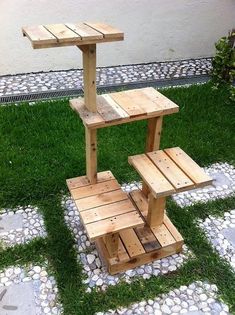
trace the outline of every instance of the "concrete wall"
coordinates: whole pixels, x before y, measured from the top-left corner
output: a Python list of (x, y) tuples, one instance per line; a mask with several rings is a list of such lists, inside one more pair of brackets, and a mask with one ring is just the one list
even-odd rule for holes
[(28, 40), (21, 35), (21, 25), (34, 25), (48, 23), (87, 21), (103, 21), (122, 29), (125, 33), (125, 41), (121, 42), (102, 44), (98, 45), (98, 66), (106, 66), (122, 64), (145, 63), (155, 61), (172, 60), (197, 57), (211, 56), (214, 52), (214, 43), (220, 37), (227, 34), (228, 30), (235, 26), (235, 0), (135, 0), (129, 1), (123, 0), (14, 0), (0, 0), (0, 75), (51, 70), (77, 68), (81, 67), (81, 55), (78, 49), (74, 47), (44, 49), (40, 50), (33, 50)]

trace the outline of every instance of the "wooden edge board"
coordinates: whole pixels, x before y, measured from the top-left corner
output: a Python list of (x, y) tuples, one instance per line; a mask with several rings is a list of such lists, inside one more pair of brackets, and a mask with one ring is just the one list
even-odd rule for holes
[(131, 229), (126, 229), (122, 231), (119, 232), (119, 234), (124, 246), (130, 257), (134, 257), (139, 255), (145, 253), (144, 247), (142, 245), (140, 241), (133, 228), (129, 228)]
[(167, 215), (165, 213), (164, 218), (164, 224), (172, 235), (177, 242), (183, 242), (183, 238), (182, 236), (177, 229), (173, 224)]
[(90, 241), (94, 241), (96, 239), (106, 235), (122, 231), (123, 230), (130, 228), (144, 225), (144, 222), (140, 215), (138, 211), (133, 211), (131, 212), (125, 213), (121, 215), (109, 218), (99, 221), (87, 224), (85, 226)]
[[(87, 177), (88, 176), (78, 176), (80, 177), (71, 178), (66, 180), (67, 186), (71, 193), (72, 188), (73, 189), (90, 185), (90, 183)], [(97, 173), (97, 183), (106, 182), (104, 181), (114, 180), (115, 178), (111, 171), (105, 171)]]
[(148, 203), (147, 199), (143, 193), (138, 189), (139, 190), (135, 190), (129, 193), (129, 195), (131, 198), (131, 199), (135, 205), (142, 215), (142, 216), (146, 218), (147, 217), (148, 209)]
[[(58, 42), (57, 38), (50, 33), (43, 25), (40, 25), (36, 26), (26, 26), (22, 27), (22, 32), (24, 37), (25, 36), (31, 41), (32, 45), (34, 45), (38, 43), (43, 44), (57, 44)], [(41, 36), (41, 40), (40, 38)]]

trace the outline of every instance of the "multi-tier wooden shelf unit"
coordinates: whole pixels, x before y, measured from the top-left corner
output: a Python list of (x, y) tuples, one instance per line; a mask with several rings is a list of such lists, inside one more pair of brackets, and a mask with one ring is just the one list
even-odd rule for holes
[[(97, 97), (96, 90), (96, 44), (106, 42), (123, 40), (124, 36), (122, 32), (111, 26), (103, 23), (85, 23), (44, 25), (23, 28), (23, 34), (27, 36), (35, 49), (76, 45), (82, 51), (84, 75), (84, 98), (70, 100), (70, 105), (82, 120), (85, 128), (86, 146), (86, 175), (66, 180), (68, 187), (77, 206), (79, 214), (91, 241), (95, 241), (98, 251), (105, 261), (109, 272), (113, 274), (180, 252), (183, 244), (183, 238), (169, 219), (165, 211), (166, 197), (178, 192), (204, 186), (210, 184), (211, 180), (195, 162), (180, 148), (175, 148), (159, 150), (163, 116), (178, 112), (178, 106), (153, 88), (145, 88), (101, 95)], [(143, 180), (143, 188), (129, 193), (123, 192), (120, 185), (110, 170), (97, 173), (97, 129), (135, 121), (146, 119), (148, 124), (145, 153), (129, 157), (129, 162), (137, 171)]]

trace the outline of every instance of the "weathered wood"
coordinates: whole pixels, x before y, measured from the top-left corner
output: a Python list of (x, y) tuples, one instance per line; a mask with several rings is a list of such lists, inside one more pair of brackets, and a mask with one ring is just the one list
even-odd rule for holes
[(161, 246), (152, 232), (150, 228), (146, 225), (143, 227), (138, 227), (134, 229), (145, 251), (148, 252), (161, 248)]
[(111, 93), (110, 96), (126, 113), (131, 117), (133, 117), (141, 115), (146, 115), (146, 111), (133, 102), (133, 100), (127, 93), (123, 92), (117, 92), (115, 93)]
[[(66, 180), (67, 185), (70, 191), (70, 192), (74, 189), (90, 185), (90, 183), (87, 177), (88, 176), (79, 176), (81, 177), (77, 177), (69, 179)], [(114, 180), (115, 178), (112, 173), (111, 171), (102, 171), (104, 172), (99, 172), (97, 175), (97, 183), (106, 182), (104, 181)]]
[(109, 234), (104, 237), (105, 239), (105, 244), (107, 249), (110, 256), (110, 257), (114, 257), (117, 256), (118, 252), (119, 235), (119, 233), (112, 233), (114, 234)]
[(148, 212), (147, 217), (147, 221), (150, 227), (155, 227), (161, 225), (163, 222), (165, 207), (166, 202), (166, 198), (165, 197), (159, 198), (155, 198), (150, 192), (149, 197)]
[(100, 115), (105, 121), (106, 122), (118, 120), (122, 119), (122, 118), (118, 112), (107, 102), (106, 98), (105, 98), (101, 95), (99, 96), (97, 96), (97, 108), (98, 112)]
[(86, 171), (87, 177), (90, 183), (91, 184), (95, 184), (97, 181), (97, 130), (91, 130), (86, 127), (85, 128), (86, 150)]
[(176, 241), (170, 232), (164, 224), (161, 225), (156, 227), (151, 227), (151, 229), (157, 239), (163, 248), (164, 247), (169, 245), (173, 245), (176, 244)]
[(120, 232), (120, 237), (130, 257), (134, 257), (139, 255), (145, 253), (145, 251), (136, 234), (134, 230), (132, 229), (127, 229)]
[(96, 93), (96, 44), (91, 44), (93, 45), (88, 45), (83, 48), (83, 68), (84, 90), (84, 99), (85, 107), (90, 111), (95, 113), (97, 112)]

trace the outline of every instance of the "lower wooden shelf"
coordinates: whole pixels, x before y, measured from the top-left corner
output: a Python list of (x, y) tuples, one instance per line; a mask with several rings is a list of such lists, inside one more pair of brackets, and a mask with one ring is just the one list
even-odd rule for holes
[[(178, 253), (182, 250), (183, 241), (182, 237), (165, 213), (163, 223), (157, 227), (149, 227), (146, 221), (148, 206), (148, 201), (144, 194), (139, 190), (135, 190), (129, 194), (121, 191), (120, 186), (113, 175), (110, 171), (98, 173), (98, 183), (92, 185), (88, 182), (86, 176), (79, 177), (67, 180), (68, 186), (78, 208), (78, 212), (87, 231), (90, 241), (95, 240), (96, 245), (101, 258), (106, 263), (109, 274), (115, 274), (153, 261), (168, 256)], [(118, 251), (117, 255), (111, 257), (106, 247), (105, 236), (109, 235), (112, 233), (118, 233)], [(123, 216), (127, 217), (127, 221)]]

